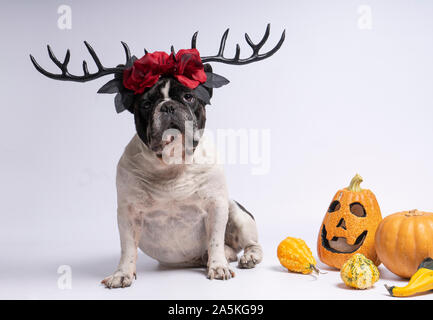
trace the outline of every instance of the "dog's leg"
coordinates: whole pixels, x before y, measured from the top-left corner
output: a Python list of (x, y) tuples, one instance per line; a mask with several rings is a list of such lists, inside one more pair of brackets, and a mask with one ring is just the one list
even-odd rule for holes
[(225, 243), (239, 253), (243, 248), (244, 252), (239, 261), (239, 268), (253, 268), (257, 264), (261, 262), (263, 258), (263, 251), (258, 241), (258, 234), (255, 220), (249, 212), (239, 204), (232, 200), (229, 200), (229, 216), (225, 236)]
[(224, 238), (226, 225), (228, 218), (228, 207), (227, 203), (212, 203), (208, 209), (208, 214), (206, 220), (207, 245), (208, 249), (207, 276), (210, 279), (218, 279), (225, 280), (235, 276), (235, 274), (228, 262), (225, 253)]
[(238, 260), (237, 253), (233, 248), (227, 245), (224, 246), (225, 250), (225, 254), (226, 258), (230, 264), (231, 261), (232, 262), (236, 262)]
[[(227, 245), (224, 245), (225, 256), (228, 262), (235, 262), (238, 260), (237, 256), (237, 252), (231, 247)], [(200, 265), (203, 266), (207, 266), (208, 259), (208, 255), (207, 250), (206, 252), (201, 259), (202, 264)]]
[(120, 235), (121, 247), (121, 256), (120, 261), (116, 270), (112, 275), (106, 278), (101, 282), (108, 288), (112, 288), (127, 287), (131, 285), (134, 277), (136, 277), (136, 268), (137, 250), (142, 228), (142, 218), (138, 209), (134, 205), (130, 204), (125, 207), (119, 207), (118, 212), (118, 226)]

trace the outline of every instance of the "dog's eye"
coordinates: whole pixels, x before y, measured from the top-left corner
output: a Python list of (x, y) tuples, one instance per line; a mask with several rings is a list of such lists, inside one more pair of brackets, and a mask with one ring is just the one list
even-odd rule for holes
[(151, 106), (151, 104), (149, 100), (142, 100), (141, 102), (140, 100), (139, 106), (140, 108), (147, 109)]
[(195, 101), (195, 97), (191, 94), (188, 93), (184, 95), (183, 98), (185, 101), (190, 103), (194, 101)]

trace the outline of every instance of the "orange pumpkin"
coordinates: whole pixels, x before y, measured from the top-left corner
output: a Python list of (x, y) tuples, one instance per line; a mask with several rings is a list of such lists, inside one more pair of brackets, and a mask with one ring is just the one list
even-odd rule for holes
[(381, 263), (377, 256), (374, 246), (374, 240), (377, 227), (382, 219), (380, 208), (375, 196), (370, 190), (361, 188), (360, 183), (364, 180), (357, 174), (351, 181), (349, 187), (339, 190), (335, 195), (330, 205), (320, 228), (317, 244), (318, 255), (321, 261), (330, 266), (340, 269), (345, 262), (353, 255), (360, 252), (378, 266)]
[(395, 213), (384, 218), (377, 230), (375, 240), (376, 251), (380, 259), (389, 270), (400, 277), (409, 278), (415, 273), (418, 267), (423, 260), (428, 257), (433, 257), (433, 213), (413, 210)]

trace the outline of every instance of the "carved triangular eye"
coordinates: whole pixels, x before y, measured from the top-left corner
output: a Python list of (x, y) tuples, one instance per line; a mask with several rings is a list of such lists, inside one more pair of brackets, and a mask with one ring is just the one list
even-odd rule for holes
[(362, 204), (355, 202), (350, 205), (350, 212), (356, 216), (360, 217), (364, 217), (366, 216), (366, 212)]
[(340, 209), (341, 205), (339, 201), (336, 200), (332, 202), (329, 207), (328, 210), (329, 213), (337, 211)]

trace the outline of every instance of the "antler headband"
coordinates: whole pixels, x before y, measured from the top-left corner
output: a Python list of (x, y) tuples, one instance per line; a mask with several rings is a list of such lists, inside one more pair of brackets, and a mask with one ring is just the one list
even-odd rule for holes
[(211, 72), (206, 72), (203, 63), (216, 62), (234, 65), (242, 65), (266, 59), (279, 50), (285, 38), (285, 29), (280, 39), (274, 48), (264, 54), (259, 52), (266, 42), (270, 34), (270, 24), (268, 24), (264, 35), (257, 44), (253, 43), (249, 35), (245, 32), (245, 38), (252, 51), (251, 57), (245, 58), (240, 58), (240, 45), (236, 44), (236, 51), (233, 58), (224, 58), (224, 52), (229, 29), (225, 31), (221, 39), (217, 55), (201, 57), (196, 48), (198, 31), (194, 33), (191, 42), (191, 49), (179, 50), (176, 54), (172, 45), (170, 55), (164, 52), (158, 52), (150, 53), (145, 50), (145, 55), (139, 59), (131, 55), (128, 45), (121, 41), (126, 57), (126, 63), (112, 68), (104, 67), (92, 47), (85, 40), (84, 43), (98, 69), (94, 74), (89, 72), (86, 61), (82, 62), (83, 76), (74, 75), (68, 72), (68, 64), (70, 60), (70, 52), (69, 48), (62, 63), (57, 58), (48, 44), (47, 48), (49, 57), (62, 72), (58, 74), (49, 72), (40, 66), (31, 54), (30, 58), (35, 68), (42, 74), (51, 79), (66, 81), (87, 82), (113, 73), (115, 77), (98, 90), (98, 93), (116, 93), (115, 102), (117, 113), (129, 108), (132, 103), (134, 95), (143, 93), (145, 89), (154, 85), (158, 80), (160, 76), (167, 75), (173, 76), (184, 85), (195, 90), (198, 95), (205, 103), (209, 103), (209, 93), (202, 86), (209, 88), (217, 88), (230, 82), (223, 77)]

